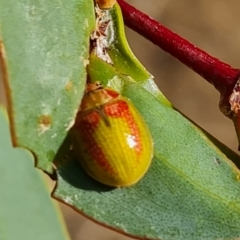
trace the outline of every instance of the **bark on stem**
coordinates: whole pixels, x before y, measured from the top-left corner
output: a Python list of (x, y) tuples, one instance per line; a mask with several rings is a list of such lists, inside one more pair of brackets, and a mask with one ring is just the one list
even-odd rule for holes
[(230, 94), (237, 81), (240, 76), (240, 70), (233, 68), (229, 65), (215, 58), (210, 55), (179, 36), (168, 29), (156, 21), (127, 3), (122, 0), (117, 0), (122, 10), (123, 17), (126, 25), (130, 28), (137, 32), (147, 39), (158, 46), (162, 49), (170, 54), (186, 65), (200, 75), (206, 80), (213, 85), (220, 92), (222, 97), (224, 94), (224, 98)]

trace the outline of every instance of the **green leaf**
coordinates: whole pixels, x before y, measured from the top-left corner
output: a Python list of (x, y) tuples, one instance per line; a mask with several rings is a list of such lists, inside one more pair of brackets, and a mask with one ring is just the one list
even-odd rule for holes
[(153, 77), (145, 68), (139, 61), (132, 52), (128, 44), (125, 34), (124, 29), (124, 25), (121, 13), (120, 7), (116, 3), (116, 6), (109, 10), (105, 10), (102, 18), (109, 23), (109, 27), (107, 31), (106, 42), (106, 50), (112, 60), (112, 64), (109, 64), (101, 59), (99, 59), (93, 52), (90, 56), (90, 63), (88, 69), (89, 79), (93, 82), (97, 81), (101, 81), (105, 85), (111, 85), (111, 80), (116, 79), (119, 74), (121, 79), (130, 77), (140, 84), (165, 104), (165, 105), (172, 106), (171, 104), (159, 90), (153, 80)]
[(12, 132), (15, 145), (26, 147), (34, 152), (38, 160), (37, 166), (51, 173), (53, 159), (56, 152), (66, 135), (74, 119), (84, 89), (86, 78), (86, 67), (89, 51), (89, 36), (94, 27), (94, 20), (93, 1), (85, 0), (79, 0), (61, 1), (53, 0), (49, 1), (45, 0), (24, 0), (18, 1), (0, 0), (0, 43), (2, 40), (2, 45), (0, 49), (5, 76), (5, 80), (10, 108), (10, 120), (12, 127)]
[(0, 162), (0, 215), (0, 240), (10, 240), (14, 239), (23, 240), (40, 240), (69, 239), (66, 233), (66, 230), (62, 221), (59, 217), (59, 213), (50, 198), (47, 189), (46, 183), (40, 174), (39, 170), (34, 169), (34, 160), (32, 155), (26, 150), (12, 147), (11, 138), (6, 114), (1, 107), (0, 110), (0, 151), (1, 155)]
[(140, 110), (148, 124), (153, 136), (155, 149), (153, 163), (147, 175), (137, 184), (131, 187), (114, 189), (100, 184), (89, 178), (80, 167), (73, 153), (69, 150), (70, 140), (68, 139), (59, 154), (63, 159), (58, 163), (58, 186), (54, 195), (100, 223), (130, 235), (143, 238), (156, 239), (227, 239), (232, 239), (240, 236), (240, 191), (239, 172), (236, 168), (209, 140), (205, 134), (176, 111), (162, 104), (148, 92), (135, 83), (125, 83), (123, 93), (130, 98)]
[[(89, 177), (81, 168), (70, 146), (71, 142), (70, 136), (67, 137), (58, 154), (56, 163), (58, 167), (58, 186), (54, 193), (55, 196), (96, 221), (104, 225), (134, 237), (148, 239), (171, 239), (182, 240), (206, 239), (210, 240), (219, 239), (232, 239), (240, 237), (240, 172), (227, 156), (239, 164), (240, 160), (238, 156), (211, 136), (200, 129), (175, 110), (162, 94), (156, 87), (149, 75), (135, 60), (131, 63), (132, 67), (127, 69), (124, 61), (132, 57), (132, 53), (128, 52), (123, 33), (118, 33), (120, 27), (114, 28), (121, 20), (118, 7), (107, 12), (112, 15), (114, 33), (116, 37), (115, 41), (120, 42), (126, 46), (115, 46), (114, 41), (107, 47), (114, 65), (106, 63), (91, 53), (88, 71), (92, 81), (99, 80), (119, 90), (122, 94), (130, 99), (142, 114), (151, 131), (154, 142), (154, 159), (149, 171), (141, 181), (134, 186), (123, 188), (113, 188), (102, 185)], [(137, 72), (143, 73), (136, 79)], [(111, 51), (119, 53), (111, 55)], [(217, 147), (212, 143), (216, 143)]]
[(113, 26), (108, 28), (107, 40), (108, 40), (109, 47), (107, 50), (110, 56), (113, 61), (113, 66), (124, 74), (132, 76), (132, 78), (139, 82), (144, 82), (148, 79), (152, 78), (152, 75), (146, 71), (145, 67), (143, 66), (132, 52), (126, 40), (126, 36), (125, 36), (123, 20), (122, 19), (120, 7), (116, 5), (117, 6), (105, 12), (105, 18), (107, 18)]

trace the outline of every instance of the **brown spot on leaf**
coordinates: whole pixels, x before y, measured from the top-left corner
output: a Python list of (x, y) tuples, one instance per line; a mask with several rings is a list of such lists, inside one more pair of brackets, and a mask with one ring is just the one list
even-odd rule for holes
[(41, 134), (45, 132), (50, 129), (50, 128), (52, 121), (51, 116), (47, 115), (43, 115), (39, 118), (38, 123), (38, 128), (39, 134)]
[(51, 124), (51, 117), (48, 115), (44, 115), (42, 116), (41, 116), (39, 120), (39, 124), (42, 124), (46, 126)]

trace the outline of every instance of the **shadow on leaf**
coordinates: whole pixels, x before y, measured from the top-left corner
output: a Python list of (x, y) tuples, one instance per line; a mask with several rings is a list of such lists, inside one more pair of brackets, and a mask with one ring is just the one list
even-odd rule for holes
[(58, 173), (63, 179), (71, 185), (77, 188), (84, 190), (94, 191), (101, 192), (112, 191), (110, 190), (116, 189), (115, 188), (104, 185), (98, 182), (92, 178), (84, 171), (79, 163), (71, 145), (71, 131), (69, 131), (69, 133), (60, 147), (56, 155), (54, 160), (54, 164), (56, 165)]

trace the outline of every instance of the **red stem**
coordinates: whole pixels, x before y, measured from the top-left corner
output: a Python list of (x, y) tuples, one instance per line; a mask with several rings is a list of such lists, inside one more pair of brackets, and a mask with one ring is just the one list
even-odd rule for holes
[(204, 78), (210, 83), (214, 85), (217, 90), (222, 94), (231, 93), (233, 88), (237, 81), (240, 76), (240, 70), (232, 68), (231, 66), (211, 56), (202, 50), (198, 48), (186, 40), (182, 38), (148, 16), (127, 3), (123, 0), (118, 0), (119, 5), (120, 5), (125, 23), (127, 26), (140, 34), (173, 56), (193, 70)]

